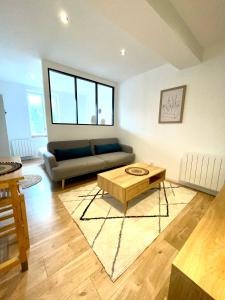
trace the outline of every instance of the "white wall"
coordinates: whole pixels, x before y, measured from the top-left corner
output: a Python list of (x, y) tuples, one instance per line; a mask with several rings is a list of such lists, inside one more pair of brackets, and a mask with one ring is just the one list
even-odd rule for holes
[(10, 155), (9, 146), (7, 130), (6, 126), (5, 113), (5, 109), (4, 107), (2, 95), (0, 95), (0, 156), (8, 156)]
[(63, 66), (49, 61), (43, 60), (42, 63), (43, 77), (45, 96), (46, 112), (46, 116), (48, 135), (48, 141), (65, 140), (70, 140), (95, 138), (99, 138), (116, 137), (117, 135), (117, 130), (116, 105), (117, 101), (116, 92), (115, 88), (115, 120), (114, 118), (115, 126), (79, 125), (70, 125), (52, 124), (51, 118), (50, 101), (49, 96), (48, 73), (47, 75), (48, 68), (52, 68), (58, 70), (71, 74), (98, 81), (102, 83), (108, 84), (116, 87), (116, 83), (86, 73), (73, 69), (69, 67)]
[[(120, 85), (119, 96), (119, 136), (123, 142), (132, 145), (136, 154), (137, 160), (149, 163), (152, 162), (157, 165), (167, 168), (167, 177), (171, 179), (178, 180), (180, 159), (186, 151), (219, 154), (225, 154), (225, 53), (216, 58), (210, 58), (200, 65), (184, 70), (178, 70), (170, 65), (166, 65), (145, 73), (139, 75), (124, 82)], [(158, 119), (160, 96), (161, 90), (177, 86), (187, 84), (187, 90), (184, 109), (183, 124), (159, 124)]]
[(29, 116), (28, 108), (27, 104), (26, 87), (21, 84), (0, 81), (0, 92), (3, 96), (4, 103), (5, 109), (7, 113), (6, 118), (8, 133), (9, 140), (15, 139), (26, 138), (30, 137)]
[[(28, 106), (27, 95), (27, 91), (34, 91), (43, 92), (42, 89), (38, 89), (33, 87), (11, 82), (0, 81), (0, 94), (3, 96), (4, 106), (7, 113), (6, 116), (6, 120), (8, 135), (9, 142), (14, 139), (24, 139), (31, 138), (31, 132), (30, 127)], [(37, 151), (38, 148), (46, 146), (47, 142), (47, 137), (33, 138), (34, 147)]]

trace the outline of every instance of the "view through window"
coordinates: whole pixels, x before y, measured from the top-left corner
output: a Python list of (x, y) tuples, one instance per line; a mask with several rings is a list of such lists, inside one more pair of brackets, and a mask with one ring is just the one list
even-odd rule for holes
[(37, 93), (29, 92), (28, 93), (28, 105), (30, 122), (31, 134), (33, 136), (45, 136), (47, 135), (46, 124), (45, 111), (44, 106), (43, 95)]

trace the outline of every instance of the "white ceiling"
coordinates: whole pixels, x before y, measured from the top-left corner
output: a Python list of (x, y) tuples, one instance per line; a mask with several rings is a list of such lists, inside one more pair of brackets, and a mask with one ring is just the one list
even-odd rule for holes
[[(75, 68), (110, 80), (119, 82), (135, 75), (169, 62), (176, 64), (173, 60), (177, 60), (177, 66), (187, 67), (190, 60), (200, 62), (186, 44), (182, 36), (178, 37), (163, 19), (163, 15), (159, 16), (149, 4), (155, 0), (136, 0), (28, 0), (6, 0), (0, 2), (0, 80), (12, 81), (35, 86), (42, 86), (41, 63), (42, 58)], [(225, 0), (169, 0), (173, 5), (193, 34), (201, 46), (206, 47), (225, 39)], [(62, 9), (68, 12), (70, 22), (68, 26), (64, 26), (59, 20), (58, 15)], [(108, 9), (114, 8), (113, 15), (107, 17), (101, 7), (108, 5)], [(127, 48), (127, 56), (121, 56), (119, 52), (121, 48)], [(119, 14), (119, 24), (117, 18)], [(30, 74), (34, 74), (33, 79)], [(125, 20), (126, 24), (121, 23)]]
[[(50, 60), (115, 81), (121, 81), (138, 73), (140, 73), (159, 66), (165, 63), (165, 60), (142, 45), (131, 36), (114, 25), (91, 7), (86, 0), (66, 0), (62, 1), (30, 0), (9, 0), (0, 2), (0, 79), (28, 84), (37, 85), (41, 85), (41, 58)], [(68, 26), (64, 26), (59, 20), (58, 15), (61, 8), (68, 12), (70, 22)], [(127, 55), (123, 57), (120, 54), (120, 48), (127, 48)], [(35, 74), (35, 79), (30, 79), (30, 74)]]
[(202, 47), (206, 48), (220, 42), (225, 41), (225, 0), (170, 0), (170, 1), (194, 35)]

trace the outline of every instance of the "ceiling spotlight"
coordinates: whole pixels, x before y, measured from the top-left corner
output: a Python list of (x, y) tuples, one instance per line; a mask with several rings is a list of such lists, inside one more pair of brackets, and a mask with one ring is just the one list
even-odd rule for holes
[(120, 52), (120, 53), (123, 57), (126, 53), (126, 49), (121, 49)]
[(65, 11), (61, 11), (59, 15), (61, 22), (66, 25), (69, 23), (69, 18), (66, 12)]

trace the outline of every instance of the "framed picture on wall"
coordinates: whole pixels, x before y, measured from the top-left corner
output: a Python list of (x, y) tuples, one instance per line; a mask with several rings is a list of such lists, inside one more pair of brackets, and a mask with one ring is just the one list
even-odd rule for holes
[(182, 123), (183, 115), (184, 105), (186, 90), (186, 85), (182, 85), (184, 86), (180, 86), (164, 90), (161, 91), (160, 99), (159, 118), (159, 123)]

